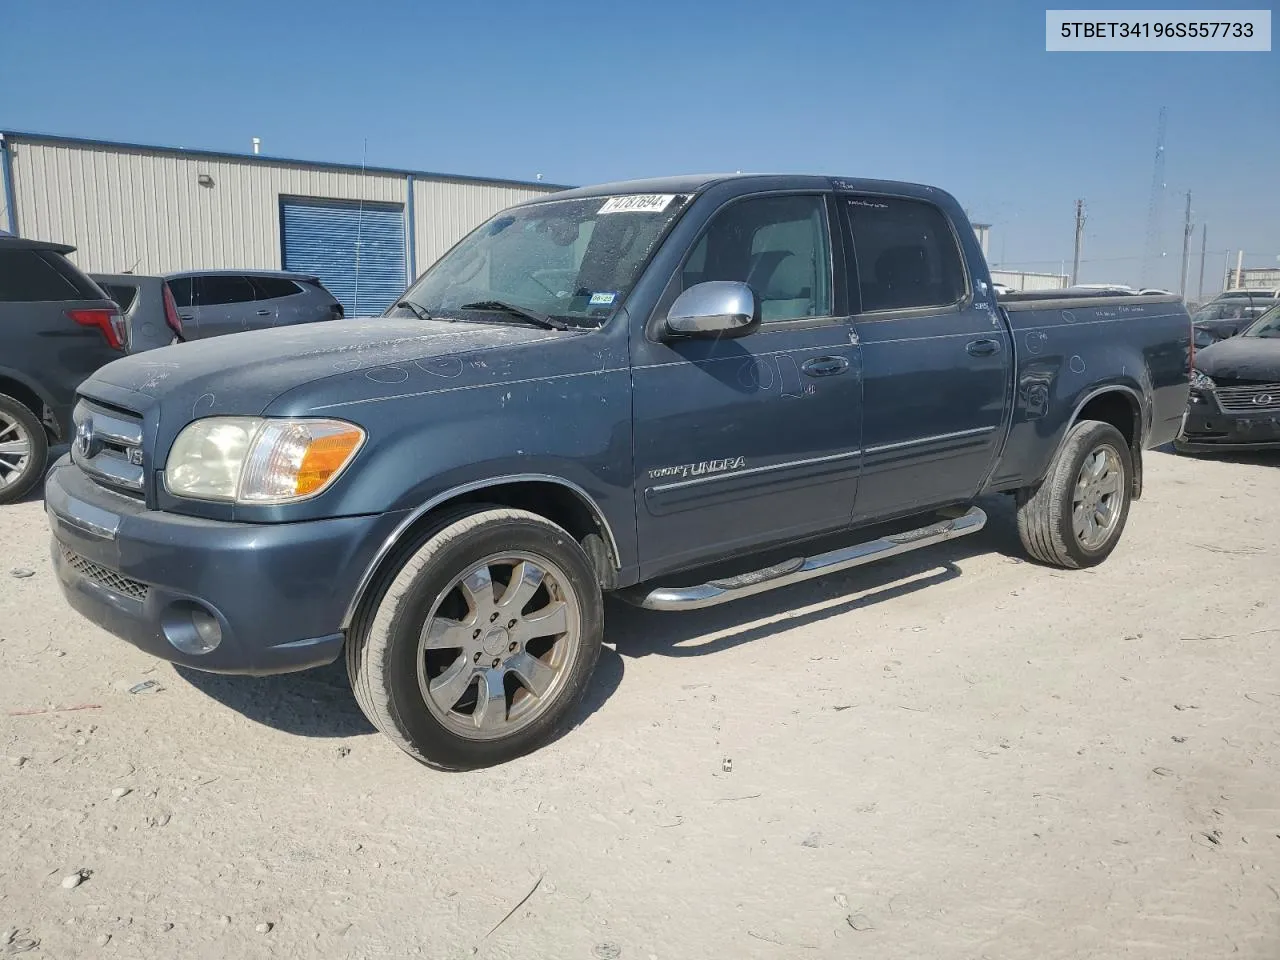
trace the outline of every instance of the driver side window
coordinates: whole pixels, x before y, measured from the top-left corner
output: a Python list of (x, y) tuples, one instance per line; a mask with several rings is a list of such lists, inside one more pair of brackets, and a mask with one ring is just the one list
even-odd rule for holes
[(729, 280), (745, 282), (752, 288), (761, 305), (762, 321), (768, 323), (831, 315), (831, 259), (825, 200), (822, 196), (790, 195), (756, 198), (733, 203), (718, 212), (685, 263), (682, 278), (682, 289), (710, 280)]

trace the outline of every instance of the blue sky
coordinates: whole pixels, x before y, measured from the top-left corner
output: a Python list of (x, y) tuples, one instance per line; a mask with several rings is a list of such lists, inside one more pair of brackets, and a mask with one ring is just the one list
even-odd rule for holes
[[(379, 165), (570, 183), (672, 173), (729, 170), (833, 173), (930, 182), (955, 193), (976, 219), (993, 222), (991, 258), (1028, 269), (1054, 269), (1071, 258), (1075, 198), (1088, 202), (1083, 281), (1137, 282), (1146, 227), (1158, 109), (1169, 108), (1162, 229), (1164, 269), (1149, 281), (1176, 285), (1185, 190), (1193, 191), (1194, 220), (1208, 223), (1207, 291), (1218, 287), (1227, 248), (1246, 250), (1246, 266), (1278, 265), (1280, 240), (1280, 54), (1051, 54), (1044, 52), (1044, 6), (1028, 3), (892, 2), (654, 2), (451, 3), (410, 0), (216, 0), (190, 5), (156, 0), (5, 3), (6, 51), (0, 62), (0, 128), (245, 152), (256, 135), (269, 155), (360, 163)], [(1198, 275), (1198, 231), (1190, 287)]]

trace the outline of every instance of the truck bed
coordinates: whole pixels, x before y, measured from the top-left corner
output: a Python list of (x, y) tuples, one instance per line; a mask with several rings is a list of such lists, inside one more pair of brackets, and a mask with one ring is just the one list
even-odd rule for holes
[(994, 491), (1012, 489), (1044, 475), (1064, 429), (1089, 400), (1107, 393), (1117, 402), (1131, 402), (1135, 419), (1134, 444), (1137, 449), (1162, 445), (1176, 436), (1186, 404), (1192, 330), (1186, 308), (1177, 296), (1113, 293), (1049, 291), (1002, 296), (997, 305), (1010, 330), (1015, 365), (1013, 414), (1006, 442), (987, 490)]

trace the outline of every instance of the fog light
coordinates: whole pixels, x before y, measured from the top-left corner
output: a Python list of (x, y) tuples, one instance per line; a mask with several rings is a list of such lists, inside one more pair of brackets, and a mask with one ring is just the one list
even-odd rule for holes
[(205, 655), (217, 648), (222, 638), (221, 627), (216, 617), (205, 608), (194, 603), (184, 601), (172, 605), (163, 620), (163, 631), (170, 644), (180, 652), (191, 655)]

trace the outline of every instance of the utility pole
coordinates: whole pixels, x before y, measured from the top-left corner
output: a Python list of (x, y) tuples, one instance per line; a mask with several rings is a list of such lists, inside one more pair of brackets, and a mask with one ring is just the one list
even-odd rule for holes
[(1070, 283), (1074, 287), (1078, 280), (1078, 274), (1082, 249), (1083, 231), (1085, 220), (1083, 199), (1078, 199), (1076, 205), (1075, 230), (1073, 265)]
[(1244, 250), (1241, 248), (1238, 252), (1237, 263), (1235, 273), (1235, 288), (1239, 288), (1242, 287), (1242, 268)]
[(1206, 252), (1207, 224), (1202, 224), (1202, 245), (1200, 261), (1200, 269), (1197, 296), (1197, 300), (1203, 301), (1203, 289), (1205, 268)]
[(1182, 253), (1179, 292), (1179, 296), (1185, 299), (1186, 290), (1190, 238), (1193, 231), (1193, 226), (1191, 220), (1191, 191), (1187, 190), (1184, 222), (1184, 233)]

